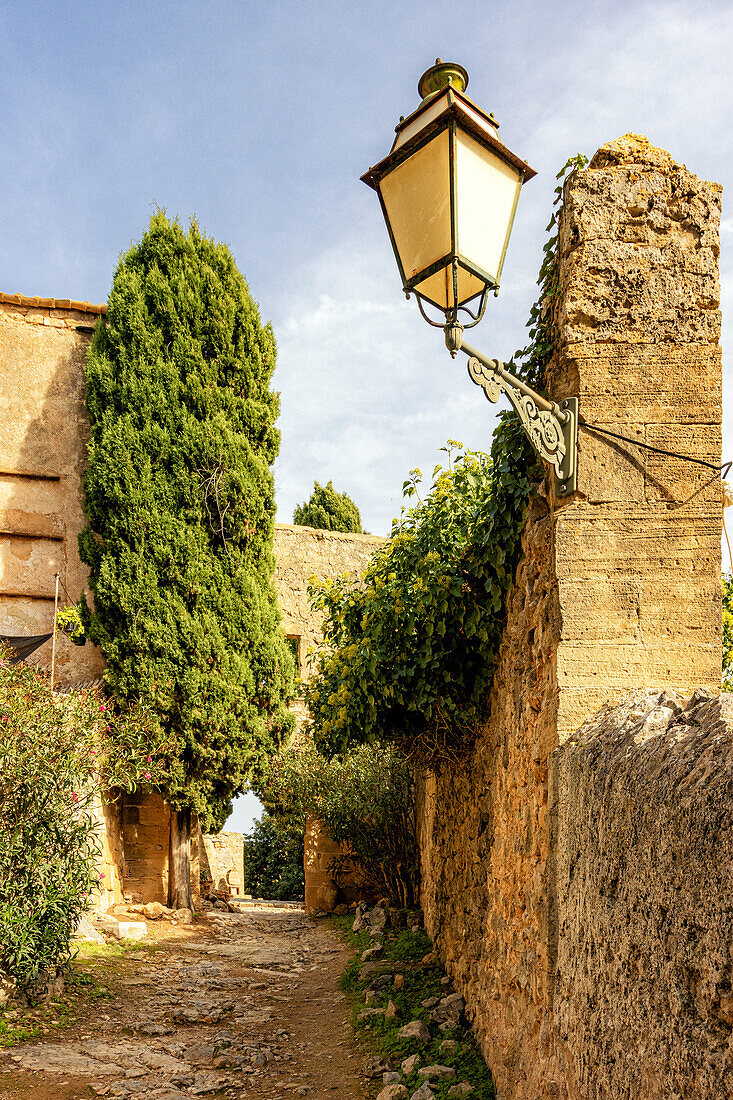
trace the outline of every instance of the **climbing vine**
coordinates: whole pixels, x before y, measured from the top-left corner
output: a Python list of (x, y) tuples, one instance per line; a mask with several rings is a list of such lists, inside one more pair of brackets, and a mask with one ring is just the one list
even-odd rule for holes
[[(529, 496), (542, 474), (542, 467), (515, 416), (502, 414), (493, 438), (490, 455), (463, 450), (461, 443), (449, 442), (446, 465), (435, 466), (432, 486), (424, 499), (420, 498), (421, 471), (412, 471), (402, 490), (413, 504), (395, 521), (388, 544), (374, 555), (358, 585), (341, 578), (310, 589), (314, 606), (325, 615), (324, 647), (316, 658), (314, 672), (307, 690), (313, 736), (319, 750), (329, 756), (343, 753), (354, 743), (395, 743), (407, 756), (437, 762), (463, 753), (485, 711), (503, 630), (505, 600), (521, 555), (521, 537)], [(542, 389), (545, 369), (555, 346), (554, 306), (559, 290), (556, 228), (566, 174), (587, 164), (587, 158), (577, 155), (562, 168), (539, 276), (540, 295), (529, 320), (530, 345), (515, 354), (514, 371), (530, 384)]]
[(733, 691), (733, 572), (722, 575), (722, 670), (723, 689), (727, 691)]

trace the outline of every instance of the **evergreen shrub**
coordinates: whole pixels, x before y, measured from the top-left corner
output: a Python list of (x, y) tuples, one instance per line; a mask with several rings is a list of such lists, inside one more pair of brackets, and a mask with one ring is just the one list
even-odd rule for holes
[(260, 821), (256, 822), (252, 832), (245, 836), (245, 873), (246, 891), (253, 896), (273, 900), (298, 900), (303, 898), (305, 886), (304, 871), (304, 830), (292, 830), (287, 833), (280, 829), (269, 814), (264, 813)]

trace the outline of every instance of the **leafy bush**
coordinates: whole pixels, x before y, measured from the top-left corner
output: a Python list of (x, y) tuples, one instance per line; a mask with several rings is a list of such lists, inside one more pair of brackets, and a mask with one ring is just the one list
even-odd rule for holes
[(278, 828), (270, 815), (264, 812), (262, 819), (255, 823), (253, 832), (245, 837), (245, 879), (247, 894), (273, 900), (296, 900), (304, 897), (304, 831), (286, 834)]
[(322, 486), (316, 481), (310, 498), (306, 504), (295, 506), (293, 523), (319, 529), (343, 532), (362, 533), (359, 509), (347, 493), (338, 493), (330, 480), (326, 486)]
[(86, 643), (86, 635), (84, 629), (80, 607), (76, 605), (59, 609), (56, 616), (56, 628), (66, 634), (73, 643), (78, 646), (84, 646)]
[[(343, 752), (354, 743), (390, 743), (432, 767), (463, 753), (485, 713), (503, 628), (505, 599), (521, 554), (521, 538), (529, 495), (544, 471), (516, 416), (503, 414), (493, 436), (490, 456), (464, 451), (454, 461), (449, 443), (447, 469), (435, 466), (432, 488), (424, 502), (417, 495), (421, 474), (414, 470), (402, 488), (419, 502), (395, 521), (387, 547), (375, 554), (360, 584), (340, 580), (312, 588), (313, 603), (325, 614), (324, 641), (307, 694), (315, 743), (327, 755)], [(514, 373), (535, 388), (545, 386), (545, 371), (556, 344), (555, 306), (560, 292), (556, 226), (559, 213), (552, 212), (538, 280), (540, 297), (529, 313), (529, 345), (515, 354)], [(564, 176), (588, 163), (581, 154), (569, 159), (557, 175), (555, 208), (562, 204)]]
[(11, 667), (5, 658), (0, 659), (0, 971), (13, 976), (21, 989), (33, 997), (61, 970), (69, 958), (72, 933), (98, 882), (96, 867), (98, 849), (92, 804), (99, 785), (121, 787), (130, 790), (140, 783), (154, 783), (161, 775), (153, 754), (160, 748), (154, 722), (142, 708), (125, 715), (115, 714), (104, 700), (91, 693), (52, 694), (44, 675), (21, 663)]
[[(484, 712), (503, 629), (504, 598), (514, 578), (528, 496), (538, 472), (537, 459), (517, 419), (504, 416), (495, 434), (491, 456), (465, 451), (453, 458), (453, 445), (448, 446), (448, 468), (436, 467), (431, 493), (396, 520), (389, 542), (373, 556), (361, 581), (355, 584), (342, 578), (311, 588), (314, 606), (324, 613), (324, 643), (306, 692), (316, 746), (327, 755), (345, 752), (354, 742), (396, 744), (408, 755), (433, 761), (457, 751)], [(419, 471), (414, 471), (405, 487), (407, 494), (418, 495)]]
[(412, 776), (404, 758), (389, 746), (360, 746), (342, 757), (326, 760), (310, 741), (306, 740), (290, 748), (275, 761), (265, 799), (277, 816), (281, 828), (289, 828), (302, 836), (308, 818), (315, 818), (323, 824), (334, 841), (343, 845), (348, 853), (333, 862), (329, 869), (337, 881), (352, 870), (354, 864), (371, 886), (400, 906), (416, 905), (419, 880)]

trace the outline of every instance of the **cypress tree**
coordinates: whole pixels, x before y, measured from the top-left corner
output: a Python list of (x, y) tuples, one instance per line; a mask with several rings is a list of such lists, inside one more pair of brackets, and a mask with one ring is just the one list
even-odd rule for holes
[(335, 490), (331, 480), (323, 487), (316, 480), (311, 496), (307, 502), (295, 507), (293, 523), (325, 530), (353, 533), (362, 533), (359, 509), (347, 493), (340, 493)]
[(282, 630), (273, 586), (274, 485), (270, 468), (279, 450), (279, 397), (269, 389), (275, 362), (275, 341), (270, 325), (265, 326), (227, 247), (204, 236), (194, 221), (188, 231), (156, 211), (142, 240), (122, 257), (115, 274), (106, 317), (98, 323), (88, 357), (86, 399), (90, 427), (89, 466), (84, 486), (87, 525), (79, 540), (82, 558), (89, 566), (95, 607), (87, 613), (87, 632), (105, 655), (105, 686), (120, 703), (141, 699), (154, 707), (170, 739), (164, 795), (175, 811), (171, 827), (171, 903), (190, 904), (188, 845), (191, 810), (198, 814), (205, 829), (221, 828), (235, 795), (259, 777), (293, 722), (286, 707), (293, 688), (293, 664)]

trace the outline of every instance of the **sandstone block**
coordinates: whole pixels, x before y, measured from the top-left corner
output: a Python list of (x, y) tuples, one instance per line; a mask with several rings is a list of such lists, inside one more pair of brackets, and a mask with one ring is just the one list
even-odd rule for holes
[(377, 1100), (404, 1100), (408, 1095), (408, 1091), (402, 1084), (395, 1082), (388, 1085), (377, 1094)]
[(418, 1076), (424, 1080), (430, 1081), (435, 1080), (443, 1081), (455, 1077), (455, 1068), (436, 1064), (418, 1069)]
[(398, 1033), (398, 1038), (411, 1039), (416, 1040), (420, 1045), (424, 1045), (429, 1042), (431, 1038), (431, 1034), (427, 1026), (421, 1020), (415, 1020), (407, 1024), (400, 1029)]

